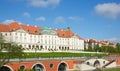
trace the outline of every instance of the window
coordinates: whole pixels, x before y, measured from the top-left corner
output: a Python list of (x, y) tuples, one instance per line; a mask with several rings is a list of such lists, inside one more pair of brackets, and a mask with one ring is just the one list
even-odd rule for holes
[(5, 36), (7, 36), (7, 33), (5, 33)]
[(50, 68), (53, 68), (55, 66), (52, 64), (50, 64)]
[(37, 33), (37, 30), (34, 32)]
[(41, 44), (40, 48), (43, 49), (43, 46)]
[(21, 66), (20, 66), (19, 70), (22, 71), (26, 70), (25, 69), (25, 66), (23, 65)]
[(14, 34), (17, 35), (17, 33)]
[(103, 61), (103, 64), (105, 64), (105, 61)]
[(29, 45), (29, 49), (31, 49), (31, 45)]
[(20, 36), (22, 36), (22, 33), (20, 33)]
[(61, 50), (61, 47), (58, 48)]
[(87, 65), (90, 65), (89, 61), (88, 63), (87, 61)]

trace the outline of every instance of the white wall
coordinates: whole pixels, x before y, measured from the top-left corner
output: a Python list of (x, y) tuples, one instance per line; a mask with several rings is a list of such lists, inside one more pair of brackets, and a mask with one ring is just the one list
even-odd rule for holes
[(0, 32), (3, 34), (4, 38), (6, 41), (11, 43), (11, 42), (15, 43), (19, 45), (22, 45), (24, 49), (25, 48), (29, 48), (29, 46), (30, 44), (32, 48), (32, 45), (39, 45), (39, 47), (42, 45), (44, 49), (46, 46), (46, 49), (50, 49), (48, 48), (55, 49), (59, 49), (59, 47), (69, 47), (69, 49), (78, 49), (76, 50), (80, 49), (78, 50), (84, 50), (84, 40), (81, 40), (75, 37), (66, 38), (60, 37), (59, 37), (56, 35), (47, 35), (49, 34), (39, 35), (29, 34), (28, 32), (23, 30), (24, 29), (20, 29), (10, 32)]

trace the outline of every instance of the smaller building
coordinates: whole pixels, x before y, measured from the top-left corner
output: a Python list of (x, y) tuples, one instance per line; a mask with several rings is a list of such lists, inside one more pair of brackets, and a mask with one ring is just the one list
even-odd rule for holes
[(112, 46), (112, 47), (116, 48), (116, 44), (114, 44), (108, 41), (100, 40), (90, 39), (88, 39), (83, 42), (85, 43), (84, 46), (87, 50), (89, 48), (94, 49), (96, 47), (108, 46)]

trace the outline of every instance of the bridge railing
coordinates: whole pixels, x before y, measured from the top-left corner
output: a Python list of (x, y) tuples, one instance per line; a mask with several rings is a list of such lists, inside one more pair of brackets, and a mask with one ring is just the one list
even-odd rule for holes
[[(99, 57), (55, 57), (44, 58), (39, 57), (35, 58), (19, 58), (21, 59), (18, 58), (14, 59), (10, 59), (11, 63), (13, 61), (32, 61), (45, 60), (70, 60), (68, 59), (72, 60), (77, 59), (84, 60), (93, 59), (91, 58), (95, 59)], [(109, 57), (105, 56), (107, 57), (100, 57), (101, 58), (105, 59), (108, 58), (112, 58), (112, 59), (116, 58), (120, 58), (120, 56), (118, 57), (119, 56), (115, 57)]]
[(83, 59), (85, 58), (77, 57), (55, 57), (43, 58), (37, 57), (39, 58), (26, 58), (16, 59), (18, 58), (14, 59), (10, 59), (11, 62), (20, 61), (33, 61), (46, 60), (68, 60), (71, 59), (69, 60), (73, 59), (71, 60), (78, 59)]

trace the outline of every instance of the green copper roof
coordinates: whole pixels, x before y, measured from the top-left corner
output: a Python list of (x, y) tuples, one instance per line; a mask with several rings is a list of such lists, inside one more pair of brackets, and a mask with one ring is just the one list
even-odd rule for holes
[(44, 28), (42, 29), (41, 29), (40, 33), (43, 34), (53, 35), (57, 35), (57, 32), (55, 30), (48, 28)]

